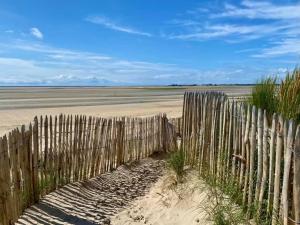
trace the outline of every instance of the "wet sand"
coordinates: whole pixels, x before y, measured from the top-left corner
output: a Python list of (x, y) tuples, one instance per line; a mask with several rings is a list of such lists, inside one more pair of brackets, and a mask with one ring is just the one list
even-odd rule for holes
[(149, 116), (161, 113), (167, 113), (169, 117), (174, 117), (181, 116), (183, 96), (184, 92), (196, 90), (201, 91), (222, 91), (232, 97), (244, 96), (250, 93), (251, 86), (191, 86), (187, 87), (0, 87), (0, 135), (6, 133), (17, 126), (28, 123), (33, 120), (34, 116), (46, 115), (57, 115), (61, 113), (68, 114), (79, 114), (105, 117), (120, 116)]

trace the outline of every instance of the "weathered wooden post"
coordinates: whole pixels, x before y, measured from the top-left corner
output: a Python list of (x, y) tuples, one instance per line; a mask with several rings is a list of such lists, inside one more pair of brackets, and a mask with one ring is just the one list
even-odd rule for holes
[(297, 224), (300, 224), (300, 125), (298, 125), (295, 137), (294, 154), (294, 169), (293, 188), (294, 207), (295, 209), (295, 220)]
[(274, 187), (273, 205), (272, 216), (272, 225), (274, 225), (278, 224), (279, 204), (280, 198), (279, 200), (280, 192), (280, 183), (281, 167), (281, 163), (283, 148), (283, 120), (282, 116), (279, 116), (279, 122), (277, 128), (276, 147), (275, 167)]
[(275, 149), (276, 128), (277, 124), (277, 115), (275, 114), (273, 114), (271, 131), (270, 138), (270, 142), (269, 147), (270, 145), (269, 156), (269, 180), (267, 204), (268, 209), (268, 213), (271, 214), (272, 210), (272, 206), (271, 208), (273, 202), (272, 195), (274, 188), (274, 171)]
[(284, 225), (288, 225), (289, 223), (289, 216), (288, 212), (289, 206), (289, 195), (288, 191), (290, 175), (291, 161), (292, 153), (293, 149), (293, 145), (294, 137), (293, 138), (294, 126), (293, 121), (290, 121), (289, 124), (287, 142), (287, 147), (284, 158), (284, 169), (282, 191), (282, 201), (283, 219), (283, 223)]
[(38, 161), (39, 159), (39, 151), (38, 132), (38, 121), (37, 117), (34, 118), (33, 133), (33, 172), (33, 186), (34, 198), (34, 202), (38, 202), (40, 193), (39, 192), (39, 179), (38, 175), (39, 165)]
[(252, 122), (251, 131), (250, 146), (249, 171), (249, 180), (248, 199), (248, 218), (251, 217), (251, 210), (253, 202), (253, 189), (254, 185), (253, 181), (254, 171), (254, 160), (256, 149), (256, 130), (257, 126), (256, 115), (256, 108), (254, 105), (252, 108)]
[(125, 128), (124, 123), (123, 121), (118, 121), (116, 122), (117, 128), (116, 126), (117, 132), (116, 130), (117, 137), (116, 135), (117, 141), (117, 167), (123, 163), (124, 148), (124, 144), (123, 146)]

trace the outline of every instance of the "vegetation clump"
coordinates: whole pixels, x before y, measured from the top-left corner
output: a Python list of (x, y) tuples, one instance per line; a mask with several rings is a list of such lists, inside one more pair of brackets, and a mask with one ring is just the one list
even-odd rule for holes
[(277, 93), (277, 78), (273, 78), (269, 77), (268, 78), (262, 79), (253, 87), (251, 96), (249, 100), (250, 104), (254, 105), (259, 108), (266, 110), (269, 114), (273, 115), (272, 114), (277, 111), (278, 104)]
[(271, 118), (272, 114), (276, 112), (281, 114), (284, 118), (288, 119), (292, 119), (300, 123), (300, 69), (296, 67), (292, 72), (288, 72), (285, 78), (279, 82), (277, 78), (269, 77), (265, 78), (261, 80), (253, 87), (251, 95), (249, 99), (249, 103), (267, 111), (269, 118)]
[(281, 83), (279, 87), (278, 100), (278, 112), (279, 112), (286, 118), (293, 119), (299, 122), (300, 122), (300, 69), (296, 68), (292, 73), (288, 73), (284, 80)]
[(241, 202), (242, 196), (242, 192), (239, 191), (238, 187), (234, 181), (229, 178), (227, 181), (223, 181), (209, 174), (203, 175), (203, 177), (207, 184), (206, 190), (208, 194), (208, 199), (210, 203), (209, 205), (205, 207), (205, 211), (207, 212), (211, 219), (214, 225), (232, 225), (249, 224), (245, 212), (238, 206)]
[(182, 183), (183, 181), (184, 171), (184, 167), (185, 157), (184, 153), (181, 148), (180, 150), (174, 151), (176, 152), (171, 153), (170, 157), (168, 160), (168, 167), (175, 172), (177, 181), (177, 183)]

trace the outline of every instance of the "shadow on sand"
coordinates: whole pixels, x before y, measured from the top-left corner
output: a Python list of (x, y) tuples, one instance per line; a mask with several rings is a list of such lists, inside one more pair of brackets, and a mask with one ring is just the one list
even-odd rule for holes
[(138, 163), (121, 166), (112, 172), (103, 174), (97, 177), (84, 182), (78, 182), (67, 185), (47, 195), (37, 204), (25, 210), (22, 217), (15, 223), (21, 225), (38, 224), (78, 224), (82, 225), (103, 224), (110, 224), (110, 217), (122, 208), (126, 207), (134, 199), (145, 194), (149, 189), (152, 183), (156, 182), (161, 175), (164, 168), (164, 161), (156, 157), (142, 160)]

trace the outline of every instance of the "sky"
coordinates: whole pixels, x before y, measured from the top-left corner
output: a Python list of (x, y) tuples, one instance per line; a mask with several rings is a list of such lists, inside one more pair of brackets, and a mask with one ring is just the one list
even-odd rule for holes
[(241, 1), (231, 0), (184, 0), (75, 0), (25, 0), (0, 0), (0, 85), (49, 85), (158, 85), (181, 84), (226, 84), (235, 83), (246, 84), (256, 82), (263, 77), (271, 75), (282, 76), (300, 63), (300, 1), (288, 0), (245, 0)]

